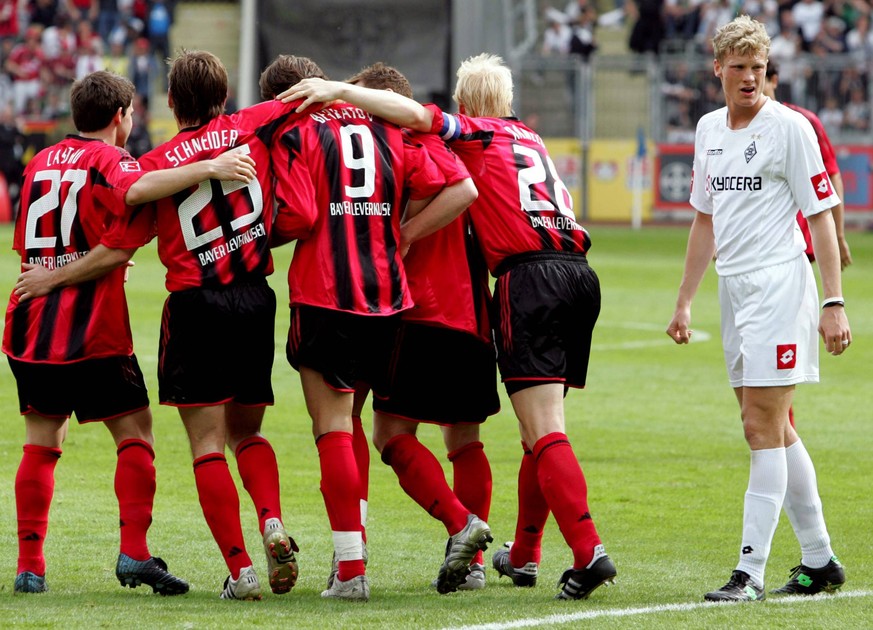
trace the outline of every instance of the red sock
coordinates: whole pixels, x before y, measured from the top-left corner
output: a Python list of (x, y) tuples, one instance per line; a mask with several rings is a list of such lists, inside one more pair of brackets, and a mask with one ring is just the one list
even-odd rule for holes
[(574, 554), (574, 568), (583, 568), (592, 560), (594, 547), (601, 543), (587, 505), (587, 485), (581, 468), (565, 433), (554, 432), (543, 437), (533, 446), (533, 455), (535, 459), (540, 487), (566, 541)]
[(240, 570), (253, 564), (246, 550), (240, 520), (240, 506), (238, 494), (229, 470), (225, 456), (220, 453), (210, 453), (194, 460), (193, 465), (196, 485), (203, 514), (233, 579), (238, 579)]
[(524, 451), (518, 474), (518, 514), (514, 542), (510, 552), (510, 561), (513, 567), (522, 567), (529, 562), (541, 563), (541, 545), (544, 527), (550, 512), (548, 504), (541, 490), (537, 476), (537, 467), (532, 452), (522, 443)]
[[(346, 543), (356, 540), (356, 536), (351, 533), (359, 534), (361, 530), (360, 495), (357, 465), (355, 459), (352, 434), (342, 431), (333, 431), (320, 436), (315, 440), (319, 455), (321, 474), (321, 489), (335, 542), (342, 538)], [(365, 573), (362, 557), (338, 561), (338, 579), (343, 582)]]
[[(453, 465), (453, 490), (456, 496), (468, 510), (483, 520), (487, 521), (489, 516), (492, 494), (492, 475), (490, 465), (481, 442), (475, 441), (447, 454)], [(478, 551), (471, 564), (484, 564), (484, 557), (482, 551)]]
[(119, 503), (120, 541), (120, 551), (135, 560), (142, 561), (151, 558), (147, 542), (147, 533), (152, 521), (152, 513), (156, 487), (156, 474), (154, 464), (155, 452), (149, 443), (138, 439), (127, 439), (118, 444), (115, 480), (115, 492)]
[(386, 444), (382, 452), (382, 460), (393, 468), (404, 491), (432, 516), (443, 523), (450, 535), (456, 534), (466, 525), (469, 512), (448, 486), (443, 469), (434, 455), (410, 433), (393, 436)]
[(366, 542), (366, 514), (368, 498), (369, 473), (370, 457), (369, 442), (362, 424), (362, 420), (360, 416), (352, 416), (353, 430), (353, 448), (359, 475), (361, 495), (361, 525), (363, 541)]
[(19, 552), (17, 573), (28, 571), (40, 576), (45, 576), (44, 540), (47, 534), (48, 516), (54, 488), (54, 469), (62, 453), (61, 449), (28, 444), (24, 444), (23, 455), (15, 479), (15, 491), (18, 526)]
[(269, 441), (260, 436), (253, 436), (240, 442), (235, 451), (238, 470), (245, 489), (253, 501), (258, 517), (259, 531), (263, 534), (265, 521), (270, 518), (282, 518), (281, 511), (278, 465), (274, 451)]

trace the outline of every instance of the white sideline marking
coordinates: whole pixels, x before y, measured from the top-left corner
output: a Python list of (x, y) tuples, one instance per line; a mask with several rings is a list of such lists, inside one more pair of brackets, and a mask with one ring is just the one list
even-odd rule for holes
[[(600, 344), (595, 341), (601, 335), (595, 332), (595, 340), (592, 346), (592, 350), (618, 350), (637, 349), (665, 345), (675, 345), (675, 342), (666, 335), (664, 327), (656, 324), (633, 322), (624, 322), (622, 323), (611, 323), (603, 324), (602, 327), (611, 328), (620, 328), (634, 330), (655, 331), (661, 334), (655, 338), (611, 344)], [(694, 328), (690, 343), (708, 342), (712, 337), (710, 333)], [(598, 325), (598, 329), (602, 326)]]
[[(690, 603), (670, 604), (633, 608), (586, 611), (568, 614), (551, 615), (538, 618), (519, 619), (512, 621), (449, 627), (442, 630), (496, 630), (568, 623), (585, 620), (608, 617), (624, 617), (654, 614), (666, 612), (683, 612), (718, 606), (725, 606), (746, 605), (740, 603), (704, 602)], [(791, 597), (770, 599), (755, 605), (786, 605), (797, 604), (804, 605), (808, 603), (825, 601), (835, 598), (849, 598), (868, 597), (873, 595), (873, 591), (850, 591), (829, 595), (825, 594), (809, 597)]]

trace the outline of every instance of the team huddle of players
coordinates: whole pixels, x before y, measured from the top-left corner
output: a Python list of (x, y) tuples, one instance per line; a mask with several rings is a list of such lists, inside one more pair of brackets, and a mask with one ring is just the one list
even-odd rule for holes
[[(71, 414), (80, 422), (103, 421), (119, 448), (116, 478), (122, 540), (116, 573), (123, 586), (146, 584), (165, 596), (189, 590), (146, 545), (155, 490), (150, 405), (133, 348), (123, 287), (127, 263), (137, 248), (156, 238), (169, 292), (162, 314), (158, 373), (159, 401), (177, 407), (190, 441), (196, 485), (203, 514), (229, 570), (221, 598), (259, 599), (262, 587), (242, 537), (238, 497), (224, 453), (229, 446), (257, 512), (272, 592), (287, 593), (297, 581), (297, 547), (282, 523), (277, 457), (261, 430), (265, 407), (273, 403), (271, 380), (276, 299), (265, 278), (274, 271), (270, 248), (296, 242), (288, 274), (290, 305), (287, 358), (299, 375), (320, 459), (321, 485), (336, 553), (323, 597), (368, 600), (366, 529), (369, 446), (360, 418), (368, 393), (373, 391), (373, 443), (409, 495), (445, 526), (450, 541), (433, 585), (442, 593), (485, 586), (483, 551), (493, 538), (486, 522), (491, 502), (491, 470), (479, 436), (479, 425), (498, 410), (497, 365), (521, 423), (524, 454), (519, 480), (526, 490), (514, 544), (494, 553), (494, 568), (520, 586), (535, 584), (543, 525), (554, 512), (575, 559), (561, 580), (560, 599), (580, 599), (616, 575), (588, 512), (584, 476), (564, 432), (563, 399), (566, 388), (585, 384), (591, 333), (601, 307), (598, 279), (586, 262), (589, 235), (575, 220), (571, 201), (539, 136), (512, 117), (512, 74), (498, 57), (484, 54), (467, 60), (458, 71), (457, 116), (417, 104), (403, 74), (381, 63), (366, 67), (346, 83), (327, 82), (320, 68), (308, 58), (280, 55), (261, 75), (262, 102), (226, 116), (227, 73), (213, 54), (187, 50), (173, 60), (169, 74), (169, 101), (179, 128), (177, 136), (136, 161), (122, 149), (131, 126), (130, 85), (112, 74), (97, 72), (77, 82), (71, 97), (77, 133), (36, 156), (28, 165), (15, 237), (23, 268), (8, 308), (3, 346), (17, 380), (28, 435), (16, 482), (20, 556), (14, 592), (46, 591), (44, 544), (56, 465)], [(451, 488), (436, 457), (415, 436), (420, 421), (441, 425), (455, 477)], [(372, 96), (401, 99), (416, 119), (395, 125), (370, 113)], [(360, 89), (358, 93), (316, 101), (311, 89)], [(488, 271), (497, 278), (495, 296), (490, 293)]]

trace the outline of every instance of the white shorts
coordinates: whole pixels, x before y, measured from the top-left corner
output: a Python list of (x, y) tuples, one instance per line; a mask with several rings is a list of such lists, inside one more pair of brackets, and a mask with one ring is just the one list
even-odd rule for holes
[(719, 278), (719, 296), (721, 308), (721, 331), (725, 360), (731, 387), (767, 387), (819, 381), (818, 296), (813, 269), (804, 254), (794, 260), (747, 273)]

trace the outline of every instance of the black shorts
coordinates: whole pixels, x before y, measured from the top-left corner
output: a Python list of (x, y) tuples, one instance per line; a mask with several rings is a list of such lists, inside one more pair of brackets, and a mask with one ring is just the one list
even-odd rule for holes
[(494, 346), (470, 334), (441, 327), (424, 325), (419, 323), (402, 323), (398, 342), (395, 349), (386, 399), (373, 397), (373, 410), (412, 421), (433, 423), (442, 425), (477, 424), (499, 411), (500, 405), (497, 389), (497, 372)]
[(160, 403), (176, 406), (209, 406), (233, 401), (242, 405), (259, 406), (272, 404), (274, 400), (271, 379), (275, 348), (275, 324), (276, 300), (274, 292), (265, 281), (261, 283), (243, 283), (215, 289), (200, 288), (171, 293), (165, 302), (162, 319), (158, 373)]
[(83, 423), (108, 420), (137, 412), (148, 407), (149, 401), (143, 375), (135, 355), (99, 358), (64, 364), (52, 364), (23, 362), (7, 357), (17, 383), (20, 410), (22, 414), (34, 413), (51, 418), (66, 419), (75, 413), (78, 423)]
[(497, 279), (491, 313), (498, 353), (498, 364), (502, 379), (509, 394), (528, 387), (550, 382), (561, 382), (567, 387), (581, 388), (585, 385), (591, 345), (592, 332), (600, 311), (601, 297), (598, 277), (588, 264), (584, 255), (559, 252), (536, 252), (513, 257), (502, 264), (499, 270), (504, 272)]
[(309, 368), (321, 374), (328, 386), (338, 391), (353, 392), (358, 381), (369, 385), (375, 396), (384, 396), (391, 357), (400, 323), (400, 315), (370, 316), (303, 305), (291, 307), (289, 332), (286, 348), (286, 356), (291, 366), (298, 372), (301, 366)]

